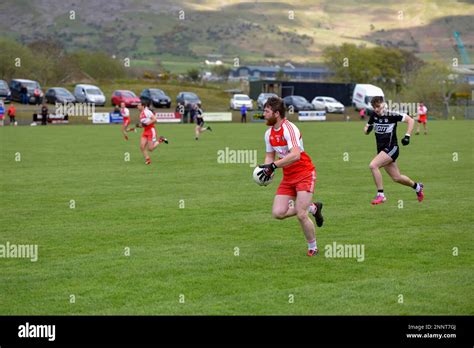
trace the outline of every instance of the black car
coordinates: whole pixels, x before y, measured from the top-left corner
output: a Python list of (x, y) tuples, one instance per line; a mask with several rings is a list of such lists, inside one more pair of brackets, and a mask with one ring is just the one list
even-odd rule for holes
[(28, 103), (33, 104), (37, 101), (35, 97), (34, 94), (35, 89), (38, 89), (40, 94), (39, 99), (39, 103), (42, 103), (43, 97), (43, 93), (40, 85), (37, 81), (22, 79), (12, 79), (9, 86), (10, 88), (12, 100), (15, 101), (21, 102), (21, 88), (23, 84), (27, 89), (27, 99)]
[(163, 107), (170, 108), (171, 106), (171, 98), (164, 93), (165, 92), (160, 89), (144, 89), (141, 94), (140, 96), (140, 100), (144, 103), (149, 105), (153, 105), (155, 107)]
[(11, 92), (6, 81), (2, 80), (0, 80), (0, 99), (2, 99), (7, 103), (11, 101)]
[(175, 102), (179, 105), (183, 105), (184, 107), (188, 109), (189, 107), (190, 109), (193, 104), (197, 104), (200, 108), (201, 106), (201, 101), (198, 96), (194, 93), (190, 92), (180, 92), (177, 97)]
[(52, 104), (59, 103), (75, 103), (76, 99), (73, 94), (66, 89), (64, 88), (59, 87), (55, 87), (47, 90), (45, 97), (47, 102)]
[(293, 109), (292, 110), (296, 112), (300, 111), (315, 110), (315, 106), (312, 104), (305, 98), (301, 96), (296, 96), (292, 95), (294, 96), (286, 96), (283, 100), (287, 109), (290, 110), (291, 107)]

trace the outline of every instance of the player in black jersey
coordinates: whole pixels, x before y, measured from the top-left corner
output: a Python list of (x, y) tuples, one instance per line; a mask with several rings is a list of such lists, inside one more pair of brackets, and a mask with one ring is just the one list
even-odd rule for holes
[(207, 130), (212, 131), (212, 130), (210, 126), (205, 126), (205, 123), (203, 117), (203, 112), (196, 103), (192, 107), (191, 111), (195, 118), (196, 123), (195, 132), (195, 140), (199, 140), (199, 137), (201, 133)]
[(383, 97), (374, 97), (371, 102), (373, 110), (368, 110), (369, 120), (364, 129), (365, 134), (369, 134), (374, 128), (376, 137), (377, 149), (377, 154), (370, 163), (369, 167), (372, 172), (378, 192), (376, 197), (371, 203), (374, 205), (384, 203), (386, 200), (383, 189), (383, 183), (380, 169), (382, 166), (394, 181), (404, 185), (412, 187), (416, 192), (419, 203), (424, 199), (423, 184), (415, 182), (408, 177), (400, 173), (396, 160), (399, 154), (399, 150), (396, 133), (397, 122), (408, 122), (408, 127), (407, 132), (401, 141), (404, 146), (409, 144), (412, 131), (414, 127), (414, 120), (406, 114), (402, 114), (386, 110)]

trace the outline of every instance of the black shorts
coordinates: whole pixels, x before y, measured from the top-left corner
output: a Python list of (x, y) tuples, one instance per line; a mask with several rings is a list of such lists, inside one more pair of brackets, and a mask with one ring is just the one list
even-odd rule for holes
[(382, 148), (378, 149), (378, 153), (380, 153), (382, 151), (386, 153), (392, 158), (393, 162), (395, 162), (399, 155), (399, 149), (398, 145), (392, 145), (394, 146)]
[(203, 118), (197, 117), (196, 118), (196, 123), (198, 126), (202, 126), (204, 125), (204, 121)]
[(10, 122), (15, 122), (16, 120), (15, 121), (15, 116), (9, 116), (10, 120)]

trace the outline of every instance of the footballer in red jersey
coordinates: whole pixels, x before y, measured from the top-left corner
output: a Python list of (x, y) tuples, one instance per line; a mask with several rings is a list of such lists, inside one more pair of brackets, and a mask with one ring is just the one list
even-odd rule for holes
[(154, 114), (147, 106), (142, 103), (138, 103), (137, 107), (140, 112), (140, 123), (137, 124), (137, 127), (145, 129), (144, 130), (141, 137), (140, 144), (140, 148), (144, 156), (145, 160), (145, 164), (151, 164), (151, 160), (149, 156), (148, 151), (152, 152), (160, 143), (164, 142), (168, 145), (168, 140), (164, 137), (160, 136), (158, 139), (157, 134), (154, 124), (156, 123), (156, 118)]
[(283, 168), (283, 178), (278, 188), (273, 203), (272, 214), (275, 219), (285, 219), (296, 215), (302, 228), (308, 244), (308, 256), (319, 255), (316, 241), (315, 226), (308, 216), (308, 211), (314, 216), (317, 226), (321, 227), (323, 223), (322, 208), (323, 204), (319, 202), (312, 202), (316, 178), (316, 171), (311, 159), (304, 149), (302, 136), (298, 128), (285, 118), (285, 105), (282, 99), (277, 97), (270, 97), (264, 105), (264, 117), (267, 125), (271, 127), (265, 132), (266, 153), (265, 164), (258, 166), (263, 169), (259, 174), (262, 181), (270, 179), (277, 168)]
[(130, 112), (128, 108), (126, 107), (125, 102), (121, 102), (120, 105), (120, 113), (123, 118), (123, 122), (122, 127), (121, 129), (125, 139), (128, 140), (128, 137), (127, 132), (133, 131), (136, 129), (134, 128), (130, 128), (129, 130), (128, 126), (130, 125)]

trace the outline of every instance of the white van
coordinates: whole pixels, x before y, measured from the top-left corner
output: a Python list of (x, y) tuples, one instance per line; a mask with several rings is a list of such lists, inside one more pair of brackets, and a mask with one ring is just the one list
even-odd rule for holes
[(102, 91), (97, 86), (85, 84), (79, 84), (75, 86), (74, 93), (75, 98), (78, 103), (92, 103), (101, 106), (105, 106), (106, 98)]
[(381, 88), (370, 84), (357, 84), (354, 89), (353, 93), (352, 102), (356, 110), (365, 109), (372, 109), (371, 103), (370, 103), (373, 97), (378, 96), (384, 97), (384, 94)]

